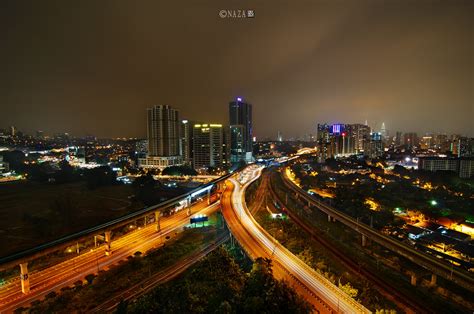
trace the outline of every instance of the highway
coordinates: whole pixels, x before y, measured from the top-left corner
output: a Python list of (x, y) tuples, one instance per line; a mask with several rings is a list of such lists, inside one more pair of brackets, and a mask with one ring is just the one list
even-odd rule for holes
[[(102, 246), (82, 254), (63, 262), (40, 271), (30, 273), (30, 285), (31, 289), (30, 293), (26, 295), (21, 292), (21, 284), (19, 278), (14, 278), (3, 285), (0, 289), (0, 313), (10, 313), (16, 308), (28, 306), (31, 301), (41, 298), (53, 291), (58, 291), (60, 288), (71, 285), (75, 282), (82, 279), (88, 274), (97, 273), (99, 269), (103, 270), (112, 265), (124, 259), (138, 251), (143, 253), (164, 243), (163, 237), (170, 235), (182, 228), (189, 223), (190, 216), (188, 216), (185, 209), (173, 215), (168, 217), (163, 217), (160, 221), (161, 231), (156, 231), (157, 224), (153, 223), (129, 233), (117, 239), (113, 240), (111, 245), (112, 253), (110, 256), (105, 256), (105, 248)], [(209, 215), (216, 211), (219, 206), (219, 202), (209, 205), (204, 201), (191, 206), (191, 214), (204, 214)]]
[(224, 243), (229, 239), (228, 233), (220, 235), (214, 242), (202, 247), (190, 255), (183, 258), (177, 261), (171, 266), (153, 275), (144, 281), (132, 286), (129, 288), (113, 296), (105, 302), (91, 311), (91, 313), (97, 313), (112, 312), (118, 305), (122, 301), (131, 301), (145, 294), (158, 285), (173, 279), (180, 274)]
[(370, 313), (370, 311), (343, 292), (323, 276), (304, 263), (266, 232), (253, 218), (246, 206), (244, 196), (246, 187), (260, 176), (262, 168), (253, 166), (248, 168), (241, 176), (240, 183), (232, 177), (226, 181), (226, 188), (221, 200), (223, 215), (233, 235), (241, 246), (253, 260), (259, 257), (270, 258), (273, 262), (273, 270), (276, 278), (286, 280), (310, 303), (314, 306), (316, 312), (325, 313)]
[(282, 171), (282, 178), (286, 187), (317, 208), (342, 223), (357, 231), (370, 239), (387, 248), (407, 258), (417, 264), (446, 279), (450, 280), (467, 289), (474, 293), (474, 276), (466, 272), (456, 268), (452, 265), (445, 263), (431, 256), (417, 250), (397, 240), (383, 234), (363, 223), (361, 223), (352, 217), (314, 198), (292, 182), (286, 175), (286, 171)]

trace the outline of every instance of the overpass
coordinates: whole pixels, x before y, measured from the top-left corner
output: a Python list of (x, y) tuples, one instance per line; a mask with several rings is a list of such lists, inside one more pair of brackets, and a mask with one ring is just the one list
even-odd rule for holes
[(221, 197), (222, 212), (231, 233), (249, 257), (254, 260), (259, 257), (271, 259), (273, 263), (273, 272), (276, 278), (288, 281), (298, 293), (314, 306), (315, 310), (319, 313), (371, 313), (368, 309), (350, 297), (326, 278), (304, 263), (275, 239), (255, 221), (245, 204), (245, 189), (261, 175), (261, 168), (249, 171), (244, 171), (239, 183), (234, 177), (227, 180), (225, 190)]
[[(309, 194), (290, 180), (287, 175), (286, 171), (281, 171), (284, 185), (298, 197), (307, 202), (308, 206), (313, 206), (320, 210), (328, 215), (328, 221), (338, 221), (361, 234), (362, 245), (365, 247), (367, 238), (423, 267), (432, 273), (432, 284), (436, 283), (436, 276), (440, 276), (457, 284), (474, 293), (474, 276), (463, 270), (454, 268), (454, 266), (446, 263), (435, 258), (388, 236), (382, 234), (375, 229), (363, 223), (325, 203), (318, 200)], [(417, 279), (415, 274), (412, 274), (412, 284), (416, 284)]]
[(206, 193), (209, 200), (212, 188), (219, 185), (232, 175), (232, 173), (223, 176), (186, 193), (153, 206), (148, 207), (93, 227), (79, 231), (29, 249), (22, 251), (0, 258), (0, 271), (8, 269), (18, 265), (20, 266), (20, 271), (21, 289), (24, 294), (28, 294), (30, 290), (30, 278), (28, 270), (28, 262), (34, 259), (76, 244), (81, 241), (103, 234), (105, 242), (105, 255), (111, 255), (112, 235), (112, 230), (136, 221), (153, 215), (157, 230), (161, 230), (160, 219), (162, 212), (173, 207), (178, 203), (184, 201), (185, 205), (189, 208), (192, 199)]

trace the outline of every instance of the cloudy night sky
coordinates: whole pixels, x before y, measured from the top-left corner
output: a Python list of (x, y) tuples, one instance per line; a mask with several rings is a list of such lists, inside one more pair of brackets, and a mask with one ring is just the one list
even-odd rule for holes
[[(474, 1), (383, 1), (326, 0), (296, 1), (197, 1), (144, 1), (7, 1), (0, 3), (0, 58), (2, 65), (0, 73), (0, 128), (14, 125), (28, 133), (40, 129), (48, 133), (64, 131), (76, 135), (93, 134), (100, 137), (144, 137), (146, 132), (145, 108), (158, 104), (168, 104), (179, 109), (181, 118), (211, 122), (228, 123), (228, 101), (240, 95), (254, 105), (254, 132), (257, 137), (275, 137), (279, 129), (285, 137), (314, 133), (318, 122), (368, 123), (377, 130), (384, 120), (388, 131), (446, 132), (474, 136)], [(252, 19), (220, 18), (219, 10), (254, 9), (256, 17)]]

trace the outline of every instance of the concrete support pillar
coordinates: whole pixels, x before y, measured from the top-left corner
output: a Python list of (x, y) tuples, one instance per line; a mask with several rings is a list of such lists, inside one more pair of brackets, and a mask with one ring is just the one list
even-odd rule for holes
[(365, 235), (363, 233), (361, 236), (361, 243), (364, 248), (367, 244), (367, 239)]
[(308, 207), (311, 207), (311, 203), (308, 199)]
[(332, 216), (328, 215), (328, 222), (331, 222), (331, 217)]
[(160, 211), (156, 211), (155, 214), (155, 221), (157, 225), (156, 230), (159, 231), (161, 230), (160, 222), (160, 218), (161, 214)]
[(435, 286), (437, 282), (437, 276), (436, 274), (432, 274), (431, 277), (430, 285), (433, 286)]
[(207, 198), (208, 198), (207, 200), (207, 204), (210, 205), (211, 203), (211, 189), (208, 189)]
[(417, 279), (418, 279), (416, 274), (414, 273), (412, 273), (411, 276), (411, 285), (416, 286), (417, 284)]
[(105, 255), (107, 256), (111, 255), (111, 231), (105, 231)]
[(20, 274), (22, 293), (24, 294), (28, 294), (30, 291), (29, 277), (27, 265), (29, 263), (25, 262), (20, 264)]
[(187, 206), (187, 215), (190, 216), (191, 214), (191, 196), (188, 197)]

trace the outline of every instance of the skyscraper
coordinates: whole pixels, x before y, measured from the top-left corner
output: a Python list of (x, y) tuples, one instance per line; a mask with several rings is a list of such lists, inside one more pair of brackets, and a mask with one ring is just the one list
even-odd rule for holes
[(228, 157), (229, 154), (228, 149), (228, 142), (226, 129), (220, 124), (194, 124), (193, 131), (193, 167), (196, 169), (207, 169), (211, 167), (221, 169), (227, 167), (229, 162)]
[(195, 122), (187, 120), (182, 120), (180, 126), (180, 153), (183, 158), (183, 163), (190, 166), (193, 164), (193, 129)]
[(163, 169), (167, 167), (182, 164), (179, 148), (179, 122), (178, 111), (167, 105), (158, 105), (147, 109), (147, 126), (148, 148), (148, 154), (146, 158), (139, 158), (139, 166), (145, 168), (156, 168)]
[(384, 148), (382, 134), (379, 132), (374, 132), (370, 133), (370, 139), (365, 145), (364, 151), (364, 155), (369, 157), (372, 158), (377, 158), (383, 156), (384, 152)]
[(248, 162), (252, 161), (252, 153), (253, 149), (252, 138), (253, 133), (252, 130), (252, 105), (243, 101), (239, 96), (236, 100), (229, 103), (229, 117), (231, 145), (231, 162), (236, 163), (242, 160)]

